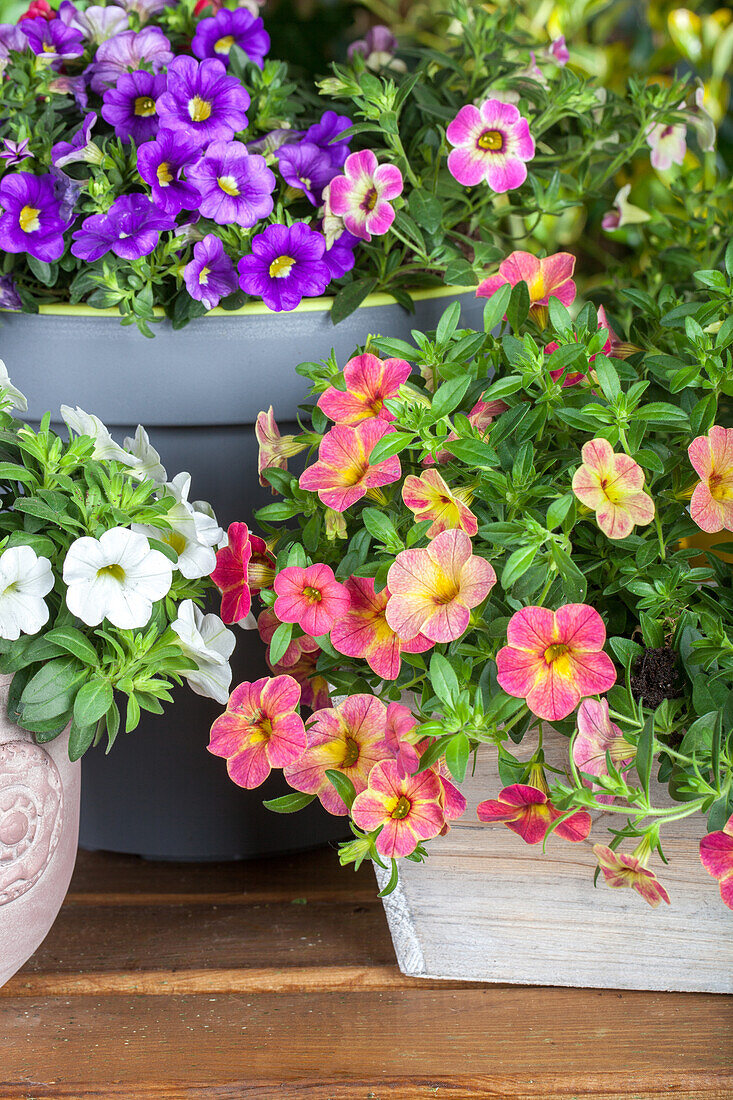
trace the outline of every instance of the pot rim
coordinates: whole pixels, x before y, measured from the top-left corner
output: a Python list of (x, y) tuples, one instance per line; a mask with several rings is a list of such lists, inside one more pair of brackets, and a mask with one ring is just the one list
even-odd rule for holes
[[(248, 303), (236, 310), (227, 310), (217, 306), (201, 317), (192, 319), (198, 321), (211, 317), (227, 317), (231, 318), (261, 315), (279, 316), (281, 312), (286, 314), (318, 312), (331, 312), (335, 299), (334, 295), (305, 299), (292, 311), (273, 311), (262, 302)], [(39, 306), (38, 315), (49, 316), (84, 317), (113, 317), (118, 319), (122, 316), (115, 307), (98, 309), (82, 304), (75, 304), (59, 302)], [(442, 287), (429, 288), (411, 292), (411, 297), (417, 302), (477, 292), (477, 286), (465, 286), (447, 285)], [(387, 292), (374, 292), (366, 297), (357, 309), (361, 309), (388, 305), (399, 306), (398, 302)], [(2, 309), (0, 312), (24, 316), (37, 316), (23, 311)], [(154, 307), (154, 317), (165, 317), (165, 311), (160, 307)]]

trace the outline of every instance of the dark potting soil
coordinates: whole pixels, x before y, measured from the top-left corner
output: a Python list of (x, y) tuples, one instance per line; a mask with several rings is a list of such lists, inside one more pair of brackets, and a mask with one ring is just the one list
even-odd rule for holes
[(637, 658), (632, 668), (631, 688), (632, 694), (637, 701), (643, 698), (645, 706), (653, 710), (666, 699), (678, 698), (683, 692), (682, 679), (675, 652), (666, 646), (659, 648), (647, 648), (642, 655)]

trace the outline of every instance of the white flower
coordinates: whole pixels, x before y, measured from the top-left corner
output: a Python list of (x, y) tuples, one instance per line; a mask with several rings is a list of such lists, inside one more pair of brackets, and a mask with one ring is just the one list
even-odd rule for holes
[(17, 640), (21, 634), (36, 634), (49, 619), (49, 610), (44, 598), (54, 587), (54, 579), (50, 561), (44, 557), (39, 557), (30, 546), (16, 546), (6, 549), (0, 556), (0, 637), (11, 640)]
[(22, 411), (27, 411), (27, 399), (10, 381), (7, 369), (3, 361), (0, 359), (0, 402), (0, 406), (6, 409), (11, 408), (16, 408)]
[(88, 625), (96, 626), (106, 619), (119, 629), (132, 629), (145, 626), (151, 617), (153, 603), (163, 598), (169, 591), (172, 581), (172, 564), (161, 552), (151, 549), (146, 536), (119, 526), (107, 531), (98, 539), (87, 536), (77, 539), (68, 550), (63, 567), (63, 579), (67, 585), (66, 602), (70, 611)]
[(138, 426), (134, 437), (125, 437), (124, 442), (124, 447), (126, 451), (139, 461), (139, 465), (135, 467), (134, 476), (143, 479), (149, 479), (160, 484), (166, 483), (167, 473), (160, 459), (160, 455), (150, 442), (147, 432), (142, 425)]
[(178, 636), (184, 655), (196, 663), (199, 669), (182, 673), (195, 693), (213, 699), (222, 704), (227, 703), (232, 676), (229, 660), (235, 646), (235, 637), (216, 614), (203, 614), (190, 599), (180, 604), (178, 617), (171, 625), (173, 630)]
[[(166, 492), (174, 497), (176, 501), (164, 517), (171, 527), (170, 531), (157, 528), (135, 525), (133, 529), (164, 542), (179, 554), (176, 567), (185, 578), (191, 580), (210, 575), (216, 564), (216, 554), (214, 548), (224, 534), (211, 513), (197, 510), (196, 504), (189, 503), (188, 497), (190, 490), (191, 478), (188, 473), (181, 473), (165, 485)], [(198, 502), (202, 507), (204, 502)]]
[(75, 11), (68, 24), (73, 28), (80, 30), (84, 37), (97, 45), (119, 33), (127, 29), (129, 22), (127, 12), (114, 5), (108, 7), (94, 6), (88, 8), (84, 11)]
[(140, 460), (134, 456), (129, 454), (113, 440), (109, 431), (98, 417), (83, 410), (78, 406), (74, 409), (66, 405), (62, 405), (60, 410), (62, 418), (69, 429), (73, 430), (78, 435), (83, 435), (92, 437), (96, 443), (91, 458), (96, 459), (115, 460), (130, 466), (140, 466)]

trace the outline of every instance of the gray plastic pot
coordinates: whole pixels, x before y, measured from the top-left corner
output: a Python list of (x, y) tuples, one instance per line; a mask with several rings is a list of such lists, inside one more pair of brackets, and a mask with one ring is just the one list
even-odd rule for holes
[[(237, 519), (251, 524), (253, 511), (273, 498), (257, 481), (257, 448), (253, 427), (258, 412), (272, 404), (282, 433), (296, 430), (296, 407), (305, 399), (308, 384), (294, 369), (300, 361), (325, 359), (333, 349), (340, 366), (371, 333), (409, 340), (412, 328), (431, 330), (452, 300), (462, 301), (462, 325), (481, 327), (484, 302), (471, 290), (448, 287), (416, 294), (416, 312), (410, 315), (385, 294), (370, 295), (359, 309), (336, 327), (330, 321), (331, 298), (307, 300), (294, 312), (275, 314), (257, 303), (232, 313), (217, 309), (178, 332), (164, 322), (155, 327), (155, 339), (146, 339), (133, 327), (120, 327), (118, 313), (66, 305), (43, 307), (39, 315), (4, 313), (0, 329), (0, 354), (13, 381), (28, 398), (30, 420), (67, 403), (99, 416), (119, 442), (142, 422), (171, 476), (184, 469), (192, 475), (192, 499), (210, 500), (222, 527)], [(262, 807), (262, 799), (283, 792), (282, 780), (273, 776), (266, 786), (251, 794), (240, 790), (229, 781), (224, 762), (207, 754), (208, 729), (222, 707), (182, 687), (163, 716), (145, 715), (134, 734), (120, 735), (108, 760), (101, 747), (86, 754), (83, 763), (80, 845), (165, 859), (210, 860), (246, 858), (311, 847), (344, 835), (344, 821), (326, 814), (316, 802), (294, 817), (275, 815)], [(256, 632), (238, 631), (233, 683), (267, 674), (262, 646)]]

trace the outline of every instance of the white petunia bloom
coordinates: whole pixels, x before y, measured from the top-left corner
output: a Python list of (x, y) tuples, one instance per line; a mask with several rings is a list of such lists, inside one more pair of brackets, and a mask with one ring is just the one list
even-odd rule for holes
[(12, 408), (16, 408), (22, 411), (27, 411), (28, 406), (26, 397), (11, 383), (6, 366), (2, 360), (0, 360), (0, 390), (2, 393), (0, 396), (0, 406), (6, 409)]
[(10, 640), (17, 640), (21, 634), (36, 634), (48, 620), (50, 612), (44, 598), (54, 587), (54, 579), (50, 561), (44, 557), (39, 557), (30, 546), (17, 546), (6, 549), (0, 556), (0, 637)]
[(98, 417), (83, 410), (78, 406), (74, 409), (66, 405), (62, 405), (60, 409), (62, 418), (69, 429), (73, 430), (78, 435), (83, 435), (92, 437), (96, 443), (91, 458), (96, 459), (114, 460), (130, 466), (140, 466), (140, 460), (133, 455), (129, 454), (113, 440), (109, 431)]
[(196, 510), (196, 505), (189, 503), (188, 497), (190, 490), (191, 478), (188, 473), (180, 473), (164, 487), (177, 501), (165, 515), (165, 519), (171, 526), (171, 531), (137, 525), (133, 529), (164, 542), (178, 553), (178, 561), (175, 566), (185, 578), (191, 580), (210, 575), (216, 564), (216, 553), (214, 548), (224, 533), (209, 513)]
[(120, 629), (132, 629), (145, 626), (150, 620), (153, 603), (163, 598), (171, 587), (173, 565), (160, 551), (152, 550), (145, 535), (120, 527), (106, 531), (98, 540), (88, 536), (77, 539), (68, 550), (63, 567), (63, 579), (67, 585), (66, 602), (70, 611), (88, 625), (97, 626), (105, 619)]
[(178, 637), (185, 656), (196, 662), (198, 669), (182, 673), (192, 689), (196, 694), (211, 698), (222, 704), (227, 703), (232, 676), (229, 660), (235, 646), (235, 636), (216, 614), (203, 614), (190, 599), (180, 603), (178, 618), (170, 625)]
[(134, 476), (143, 479), (147, 478), (160, 484), (166, 483), (167, 473), (161, 462), (160, 455), (151, 444), (146, 429), (139, 424), (134, 437), (125, 437), (124, 442), (124, 449), (140, 462), (135, 469)]

